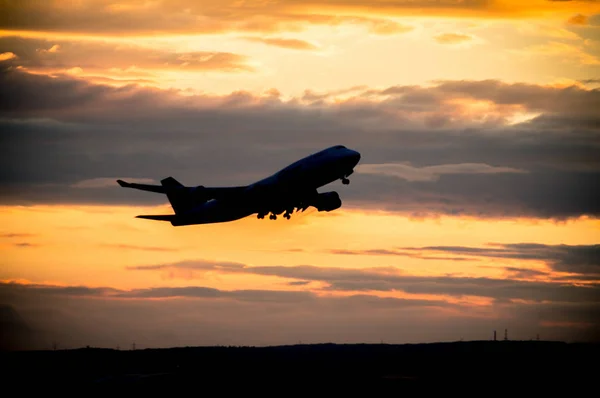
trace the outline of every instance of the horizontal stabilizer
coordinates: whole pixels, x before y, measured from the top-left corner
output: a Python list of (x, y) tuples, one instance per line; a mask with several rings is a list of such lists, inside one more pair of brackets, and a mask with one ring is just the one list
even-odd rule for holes
[(137, 218), (148, 219), (152, 220), (165, 221), (173, 221), (176, 219), (176, 215), (139, 215), (135, 217)]
[(144, 184), (135, 183), (131, 183), (118, 179), (117, 182), (121, 187), (137, 189), (145, 191), (153, 192), (158, 193), (163, 193), (163, 194), (167, 192), (167, 188), (163, 186)]

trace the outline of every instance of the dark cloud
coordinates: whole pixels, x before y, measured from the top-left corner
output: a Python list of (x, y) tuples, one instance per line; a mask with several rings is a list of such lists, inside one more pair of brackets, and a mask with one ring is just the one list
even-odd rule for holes
[[(392, 249), (345, 250), (328, 250), (327, 253), (346, 255), (381, 255), (410, 257), (429, 260), (460, 261), (472, 261), (482, 258), (495, 258), (528, 261), (544, 261), (553, 271), (584, 274), (588, 277), (600, 276), (600, 245), (549, 245), (533, 243), (516, 243), (514, 244), (491, 244), (487, 247), (445, 246), (403, 247)], [(533, 275), (541, 271), (527, 270), (520, 270), (521, 275)], [(519, 269), (507, 267), (507, 270), (517, 271)], [(444, 254), (451, 256), (439, 255)]]
[[(0, 308), (11, 309), (0, 313), (23, 338), (18, 343), (27, 345), (26, 349), (50, 349), (55, 341), (62, 348), (76, 348), (88, 345), (98, 347), (129, 347), (133, 341), (138, 348), (181, 346), (222, 345), (270, 345), (304, 343), (367, 343), (372, 342), (401, 343), (489, 339), (492, 330), (509, 328), (511, 339), (528, 339), (540, 332), (544, 340), (597, 340), (599, 309), (598, 304), (570, 303), (533, 303), (498, 301), (486, 306), (449, 304), (442, 301), (401, 299), (368, 295), (353, 295), (348, 297), (318, 296), (303, 292), (222, 291), (197, 287), (180, 288), (158, 287), (154, 289), (126, 291), (122, 290), (11, 284), (1, 283), (0, 288)], [(24, 326), (33, 338), (25, 339)]]
[(485, 257), (524, 260), (544, 261), (554, 271), (595, 275), (600, 275), (600, 245), (550, 245), (534, 243), (515, 243), (513, 244), (492, 244), (488, 247), (441, 246), (413, 247), (404, 247), (393, 254), (401, 255), (406, 252), (427, 253), (438, 252), (463, 256)]
[[(164, 196), (111, 187), (86, 187), (81, 181), (106, 181), (131, 178), (158, 180), (171, 175), (187, 185), (216, 185), (247, 184), (272, 173), (295, 160), (330, 145), (341, 143), (359, 150), (363, 156), (349, 187), (337, 186), (345, 206), (382, 209), (416, 215), (461, 214), (491, 217), (527, 216), (549, 218), (596, 216), (600, 213), (600, 163), (598, 159), (600, 91), (573, 86), (564, 88), (485, 81), (440, 82), (434, 87), (396, 86), (381, 91), (353, 87), (351, 99), (329, 103), (327, 94), (313, 103), (308, 98), (285, 101), (274, 95), (261, 97), (238, 91), (225, 96), (181, 95), (177, 92), (131, 86), (117, 88), (93, 84), (66, 76), (48, 77), (23, 73), (5, 65), (0, 74), (0, 122), (2, 147), (10, 148), (0, 160), (0, 181), (3, 185), (2, 202), (11, 204), (52, 203), (153, 204), (166, 203)], [(507, 124), (516, 110), (541, 114), (530, 121), (514, 125)], [(486, 101), (491, 109), (485, 116), (469, 111), (468, 101)], [(380, 173), (382, 166), (395, 173)], [(429, 122), (437, 119), (435, 128)]]
[[(178, 263), (129, 267), (128, 270), (147, 271), (162, 271), (170, 278), (184, 277), (188, 279), (199, 278), (204, 272), (213, 271), (224, 273), (244, 273), (293, 279), (304, 281), (316, 281), (328, 284), (327, 291), (401, 291), (414, 294), (423, 294), (446, 295), (461, 297), (466, 296), (478, 296), (499, 299), (515, 299), (539, 301), (574, 302), (600, 302), (600, 285), (579, 286), (557, 282), (545, 282), (487, 278), (483, 277), (423, 276), (406, 275), (391, 267), (358, 269), (311, 266), (307, 265), (291, 266), (248, 266), (244, 265), (203, 261), (187, 261)], [(195, 271), (200, 273), (194, 276)]]
[(19, 243), (15, 243), (14, 246), (23, 248), (36, 247), (40, 245), (36, 244), (27, 242), (17, 242)]
[(172, 267), (185, 269), (199, 271), (211, 271), (213, 270), (225, 272), (236, 272), (244, 269), (246, 267), (243, 263), (225, 262), (215, 262), (209, 261), (197, 260), (195, 261), (184, 261), (173, 264), (162, 264), (130, 266), (125, 268), (129, 270), (137, 270), (139, 271), (164, 269)]
[(247, 64), (248, 60), (244, 55), (222, 52), (177, 52), (117, 43), (94, 41), (74, 41), (24, 38), (15, 36), (0, 37), (0, 53), (11, 53), (15, 56), (5, 61), (6, 64), (23, 67), (36, 72), (61, 70), (75, 68), (80, 68), (84, 71), (93, 71), (98, 72), (109, 70), (126, 76), (130, 74), (137, 78), (152, 77), (148, 70), (160, 69), (164, 70), (205, 71), (215, 70), (223, 72), (238, 72), (249, 71), (253, 69)]
[(32, 237), (36, 236), (36, 234), (28, 233), (2, 233), (1, 235), (0, 233), (0, 238), (25, 238)]
[(83, 296), (98, 297), (102, 297), (119, 292), (115, 289), (102, 287), (103, 288), (95, 288), (83, 286), (60, 286), (36, 284), (25, 284), (0, 282), (0, 286), (3, 293), (6, 292), (16, 293), (28, 291), (34, 291), (39, 294), (50, 295), (57, 295), (79, 297)]
[(327, 250), (326, 253), (345, 255), (366, 255), (373, 256), (371, 255), (394, 256), (401, 256), (417, 258), (422, 259), (439, 260), (450, 261), (473, 261), (474, 259), (469, 257), (449, 256), (430, 256), (419, 253), (415, 253), (404, 251), (395, 250), (387, 249), (374, 249), (360, 250), (334, 249), (332, 250)]
[(298, 291), (281, 291), (259, 290), (247, 290), (223, 291), (216, 289), (204, 287), (163, 287), (159, 288), (138, 289), (130, 291), (117, 293), (114, 297), (125, 298), (176, 298), (180, 297), (189, 298), (224, 298), (249, 302), (272, 302), (276, 303), (295, 302), (314, 299), (314, 295), (310, 292)]
[(286, 283), (290, 286), (302, 286), (307, 285), (311, 283), (310, 281), (290, 281)]
[(538, 277), (548, 277), (549, 275), (547, 272), (533, 269), (522, 268), (512, 267), (504, 267), (508, 274), (508, 278), (523, 279), (530, 279)]

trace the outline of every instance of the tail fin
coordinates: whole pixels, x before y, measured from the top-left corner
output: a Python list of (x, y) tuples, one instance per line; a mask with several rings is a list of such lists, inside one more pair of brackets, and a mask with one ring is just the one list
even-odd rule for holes
[(172, 177), (168, 177), (162, 180), (161, 181), (161, 185), (167, 188), (182, 188), (185, 186)]
[(160, 181), (161, 185), (165, 188), (167, 197), (175, 213), (179, 214), (183, 213), (192, 209), (194, 205), (194, 201), (193, 201), (188, 189), (182, 184), (172, 177), (168, 177)]

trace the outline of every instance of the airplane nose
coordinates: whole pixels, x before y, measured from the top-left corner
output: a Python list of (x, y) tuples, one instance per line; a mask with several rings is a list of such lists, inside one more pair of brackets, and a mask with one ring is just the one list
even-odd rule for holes
[(361, 158), (360, 152), (354, 151), (352, 149), (350, 157), (351, 158), (354, 165), (358, 164)]

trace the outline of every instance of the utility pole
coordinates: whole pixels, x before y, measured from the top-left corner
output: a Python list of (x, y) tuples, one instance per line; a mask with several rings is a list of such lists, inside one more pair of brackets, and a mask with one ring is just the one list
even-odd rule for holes
[(504, 340), (507, 341), (508, 340), (507, 333), (507, 329), (505, 329)]
[(132, 345), (132, 350), (135, 350), (136, 349), (136, 345), (134, 342)]
[(493, 334), (494, 338), (493, 336), (493, 341), (497, 341), (496, 330), (494, 330)]

